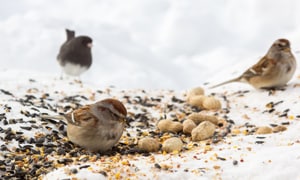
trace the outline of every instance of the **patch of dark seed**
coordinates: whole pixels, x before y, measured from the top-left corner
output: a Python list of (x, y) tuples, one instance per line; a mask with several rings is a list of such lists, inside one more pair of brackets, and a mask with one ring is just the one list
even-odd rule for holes
[(249, 90), (244, 90), (246, 91), (238, 91), (233, 93), (232, 95), (234, 95), (238, 97), (244, 97), (245, 95), (246, 94), (250, 92)]
[(6, 90), (2, 89), (0, 89), (0, 93), (1, 92), (6, 95), (10, 96), (14, 96), (12, 93)]
[(255, 144), (264, 144), (266, 142), (264, 141), (255, 141)]
[(29, 79), (29, 82), (33, 82), (32, 83), (37, 81), (34, 79)]
[(265, 113), (272, 113), (276, 110), (275, 107), (278, 106), (278, 105), (283, 103), (285, 101), (280, 100), (282, 101), (274, 102), (272, 101), (268, 103), (265, 105), (268, 109), (262, 112)]
[(218, 160), (226, 161), (226, 158), (221, 157), (217, 157)]
[(262, 136), (258, 136), (255, 138), (260, 139), (265, 139), (267, 137)]
[(33, 127), (27, 126), (20, 126), (21, 129), (24, 129), (30, 131), (32, 128)]
[(282, 114), (281, 114), (277, 117), (288, 117), (288, 111), (289, 113), (290, 109), (285, 109)]
[(270, 124), (271, 127), (277, 127), (279, 125), (275, 124)]
[(3, 106), (3, 108), (6, 112), (10, 112), (12, 108), (13, 107), (11, 107), (6, 104)]
[(280, 124), (285, 125), (290, 125), (290, 122), (283, 122)]
[(90, 167), (90, 165), (82, 165), (84, 166), (80, 166), (79, 169), (85, 169)]
[(161, 166), (157, 163), (155, 163), (154, 166), (155, 168), (160, 169), (161, 169)]
[[(65, 112), (81, 106), (88, 98), (80, 95), (68, 96), (61, 99), (58, 104), (54, 104), (53, 100), (49, 94), (45, 93), (40, 97), (30, 94), (23, 97), (17, 100), (25, 108), (20, 111), (20, 113), (31, 120), (22, 120), (15, 119), (11, 120), (7, 120), (5, 113), (0, 114), (0, 119), (4, 125), (11, 123), (27, 123), (19, 127), (25, 131), (30, 131), (34, 129), (44, 128), (50, 134), (43, 134), (36, 137), (24, 137), (22, 131), (14, 131), (10, 128), (4, 129), (0, 128), (0, 132), (4, 135), (3, 140), (7, 142), (14, 140), (19, 141), (19, 146), (14, 150), (9, 149), (5, 144), (1, 146), (0, 150), (6, 153), (5, 160), (0, 162), (0, 179), (9, 179), (13, 178), (22, 179), (36, 179), (40, 176), (49, 172), (56, 168), (56, 164), (67, 165), (76, 162), (87, 162), (90, 158), (81, 158), (79, 161), (79, 157), (88, 153), (85, 150), (68, 141), (65, 141), (66, 133), (66, 124), (60, 121), (56, 121), (47, 119), (40, 119), (40, 114), (48, 114), (46, 113), (40, 113), (42, 108), (56, 113), (60, 107)], [(128, 124), (127, 128), (133, 128), (129, 122), (140, 122), (146, 126), (135, 127), (140, 137), (147, 126), (149, 136), (161, 138), (164, 134), (156, 131), (155, 124), (158, 119), (152, 117), (148, 108), (154, 108), (159, 107), (164, 104), (163, 115), (161, 119), (171, 116), (173, 120), (182, 121), (174, 112), (179, 112), (188, 115), (194, 112), (201, 112), (199, 108), (186, 105), (184, 101), (174, 96), (170, 97), (169, 102), (173, 103), (162, 103), (164, 97), (160, 96), (155, 97), (137, 96), (124, 96), (126, 103), (131, 104), (141, 113), (131, 114), (127, 117)], [(94, 153), (98, 157), (102, 156), (127, 155), (141, 154), (143, 156), (150, 156), (151, 154), (147, 152), (143, 152), (136, 148), (136, 144), (130, 144), (120, 142), (108, 152), (104, 153)], [(230, 133), (234, 121), (225, 115), (224, 118), (228, 122), (226, 128), (224, 124), (218, 124), (221, 130), (215, 133), (210, 143), (217, 143), (221, 141)], [(60, 157), (55, 160), (50, 160), (47, 156), (59, 155)], [(12, 109), (7, 105), (3, 107), (8, 112)], [(128, 132), (127, 137), (136, 137)], [(155, 168), (161, 168), (159, 164), (155, 164)], [(80, 169), (88, 168), (88, 166), (80, 166)], [(180, 137), (182, 133), (172, 135)], [(107, 177), (107, 172), (102, 173)], [(196, 143), (194, 146), (198, 146)]]

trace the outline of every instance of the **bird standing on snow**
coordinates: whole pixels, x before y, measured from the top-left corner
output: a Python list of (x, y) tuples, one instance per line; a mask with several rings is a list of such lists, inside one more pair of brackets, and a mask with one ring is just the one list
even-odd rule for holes
[(53, 119), (62, 120), (67, 122), (67, 135), (70, 141), (89, 150), (94, 151), (98, 151), (102, 152), (106, 151), (110, 149), (118, 142), (121, 137), (123, 133), (126, 119), (127, 112), (126, 108), (123, 103), (116, 99), (109, 98), (97, 102), (93, 104), (83, 106), (71, 112), (61, 115), (52, 116), (48, 115), (41, 115), (41, 118), (46, 119)]
[(67, 40), (61, 45), (59, 53), (57, 57), (57, 60), (65, 73), (72, 76), (78, 76), (89, 69), (92, 63), (92, 53), (91, 55), (92, 40), (90, 37), (86, 36), (79, 36), (75, 37), (75, 31), (73, 31), (66, 29)]
[(261, 88), (261, 89), (276, 88), (280, 87), (285, 86), (288, 81), (292, 78), (295, 72), (296, 68), (296, 62), (295, 58), (292, 53), (290, 47), (290, 42), (286, 39), (277, 39), (272, 45), (265, 56), (257, 63), (247, 70), (240, 76), (231, 80), (221, 83), (210, 88), (214, 88), (228, 83), (237, 82), (244, 82), (249, 84), (258, 89)]

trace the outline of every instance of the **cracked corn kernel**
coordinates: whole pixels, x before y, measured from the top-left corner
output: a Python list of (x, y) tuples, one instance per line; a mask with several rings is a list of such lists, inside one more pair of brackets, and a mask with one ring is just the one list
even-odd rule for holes
[(118, 171), (115, 175), (116, 180), (117, 179), (120, 179), (121, 177), (120, 171), (119, 173)]
[(131, 166), (130, 165), (130, 164), (128, 160), (124, 160), (120, 163), (123, 165)]
[(232, 129), (231, 133), (232, 131), (232, 134), (237, 135), (241, 133), (240, 129)]
[(210, 145), (206, 145), (204, 148), (204, 151), (211, 151), (213, 149)]

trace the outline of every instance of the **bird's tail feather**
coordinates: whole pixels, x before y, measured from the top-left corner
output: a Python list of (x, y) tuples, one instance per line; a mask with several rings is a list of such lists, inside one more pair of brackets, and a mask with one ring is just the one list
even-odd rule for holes
[(75, 37), (75, 31), (69, 30), (70, 29), (66, 29), (67, 41), (68, 41), (73, 38)]
[(229, 83), (235, 82), (239, 82), (241, 78), (239, 77), (237, 78), (235, 78), (221, 83), (213, 86), (209, 87), (209, 89), (215, 88)]
[(41, 115), (40, 117), (43, 119), (51, 119), (60, 120), (64, 121), (65, 119), (65, 117), (61, 115)]

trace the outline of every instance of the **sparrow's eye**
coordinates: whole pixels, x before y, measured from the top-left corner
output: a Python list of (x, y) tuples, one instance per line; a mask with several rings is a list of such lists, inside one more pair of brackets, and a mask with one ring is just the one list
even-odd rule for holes
[(285, 43), (279, 43), (278, 46), (281, 47), (286, 47), (288, 45)]
[(288, 40), (284, 39), (279, 39), (276, 44), (278, 46), (276, 47), (282, 48), (286, 48), (290, 46), (290, 44)]

